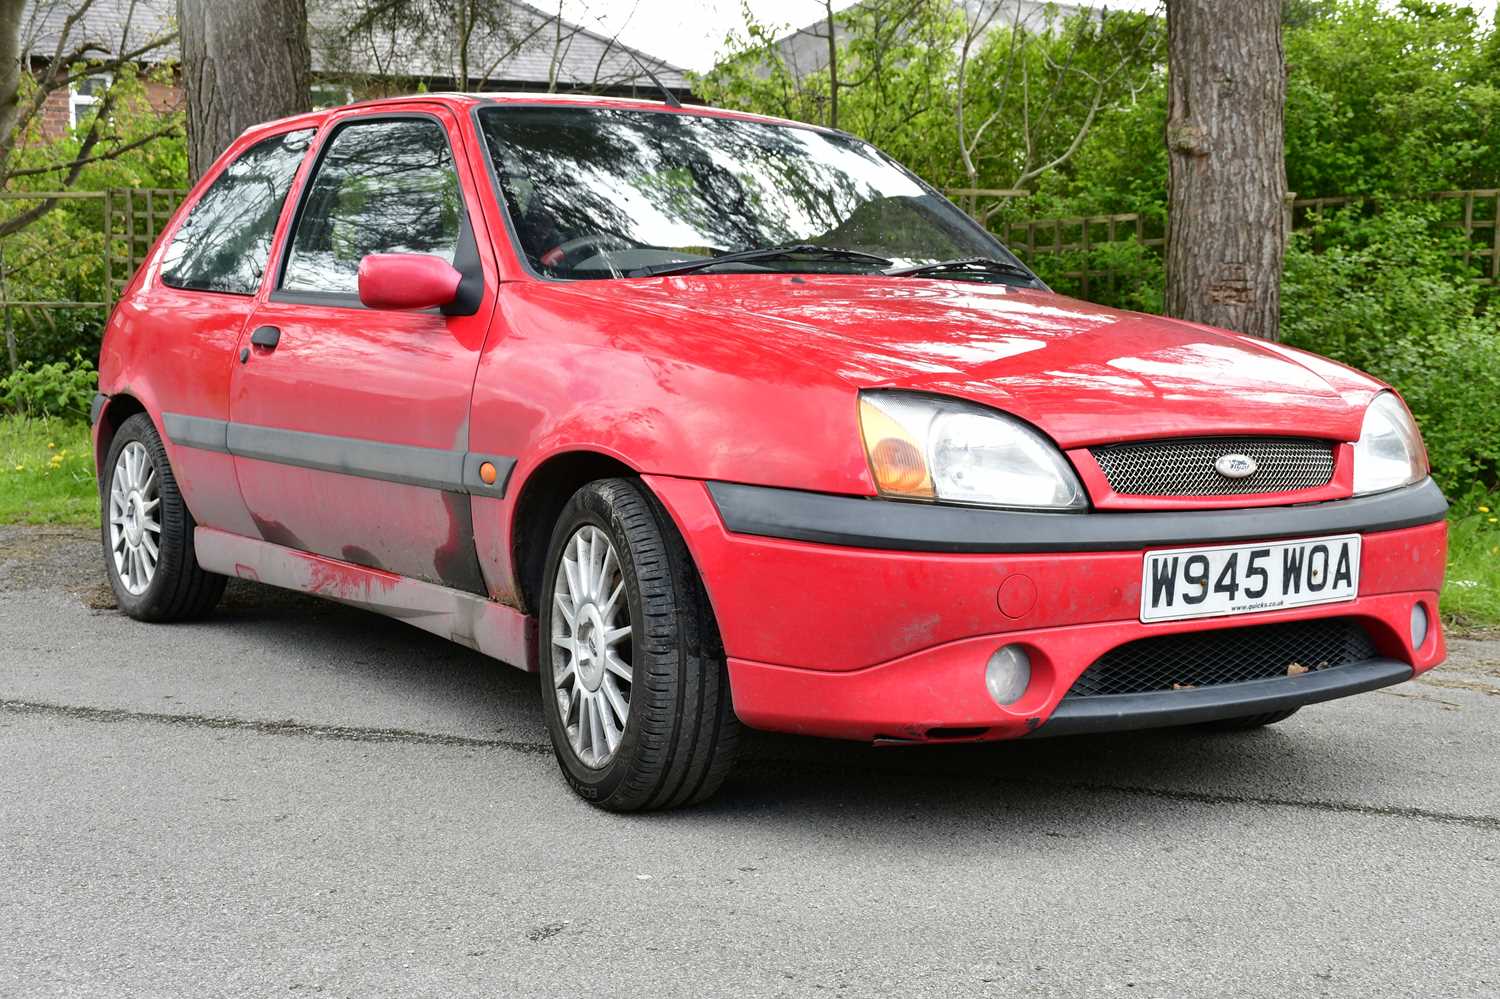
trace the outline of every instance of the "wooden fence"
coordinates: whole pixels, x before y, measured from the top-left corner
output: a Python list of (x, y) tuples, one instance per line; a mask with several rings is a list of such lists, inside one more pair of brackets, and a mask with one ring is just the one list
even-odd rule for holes
[(1039, 254), (1066, 258), (1060, 269), (1048, 268), (1048, 273), (1054, 280), (1060, 277), (1078, 282), (1080, 297), (1089, 298), (1091, 284), (1103, 282), (1113, 285), (1118, 279), (1117, 268), (1108, 261), (1097, 261), (1097, 252), (1103, 247), (1131, 242), (1159, 253), (1165, 252), (1164, 220), (1150, 219), (1139, 213), (1123, 213), (1071, 218), (1044, 219), (1002, 223), (997, 234), (1007, 246), (1029, 265), (1037, 264)]
[[(57, 200), (79, 206), (96, 204), (100, 239), (98, 288), (93, 294), (60, 301), (11, 294), (18, 280), (24, 292), (26, 273), (17, 273), (4, 240), (0, 240), (0, 314), (11, 366), (15, 367), (17, 348), (13, 319), (17, 313), (46, 316), (53, 310), (97, 309), (102, 321), (185, 195), (184, 189), (114, 189), (95, 191), (39, 192), (0, 192), (0, 205)], [(1131, 243), (1159, 256), (1165, 252), (1165, 218), (1137, 213), (1122, 213), (1077, 217), (996, 222), (996, 232), (1028, 265), (1041, 265), (1051, 279), (1073, 282), (1082, 298), (1121, 281), (1121, 256), (1108, 252)], [(1500, 188), (1438, 192), (1425, 196), (1440, 205), (1447, 216), (1439, 225), (1464, 232), (1462, 258), (1480, 283), (1500, 287)], [(1290, 229), (1305, 228), (1319, 215), (1351, 206), (1375, 207), (1376, 201), (1364, 195), (1293, 199), (1288, 212)], [(993, 196), (1023, 198), (1028, 192), (960, 189), (946, 192), (954, 197)], [(55, 266), (44, 257), (31, 259), (25, 266)]]
[[(1064, 258), (1045, 268), (1050, 276), (1076, 282), (1081, 296), (1088, 298), (1091, 286), (1118, 280), (1118, 264), (1098, 252), (1105, 247), (1132, 242), (1159, 255), (1165, 252), (1165, 219), (1134, 212), (1080, 217), (1019, 220), (996, 223), (995, 232), (1023, 261), (1035, 266), (1044, 257)], [(1500, 287), (1500, 187), (1431, 193), (1424, 198), (1436, 202), (1448, 217), (1439, 223), (1440, 227), (1460, 230), (1464, 234), (1462, 258), (1478, 283)], [(1319, 216), (1348, 206), (1375, 207), (1378, 203), (1367, 195), (1293, 199), (1288, 209), (1289, 229), (1305, 229)]]
[[(96, 309), (103, 320), (186, 194), (182, 189), (117, 188), (94, 191), (29, 192), (0, 192), (0, 203), (8, 208), (17, 203), (30, 205), (46, 201), (67, 202), (70, 209), (91, 208), (92, 225), (99, 234), (99, 270), (92, 290), (68, 299), (47, 299), (25, 294), (31, 269), (56, 268), (55, 258), (35, 252), (29, 259), (18, 261), (8, 252), (7, 240), (0, 240), (0, 317), (11, 367), (17, 364), (17, 347), (14, 320), (16, 313), (45, 316), (56, 310)], [(18, 283), (21, 295), (13, 295)]]

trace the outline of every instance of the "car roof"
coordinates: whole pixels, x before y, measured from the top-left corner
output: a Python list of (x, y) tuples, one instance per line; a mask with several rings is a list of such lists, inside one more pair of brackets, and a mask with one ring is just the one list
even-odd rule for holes
[(469, 93), (439, 92), (377, 98), (273, 120), (250, 127), (244, 133), (245, 137), (274, 133), (297, 127), (318, 127), (331, 115), (352, 108), (376, 110), (385, 107), (398, 109), (405, 105), (420, 103), (445, 105), (463, 113), (477, 106), (518, 105), (616, 109), (726, 118), (825, 131), (833, 131), (816, 125), (752, 113), (697, 104), (670, 105), (664, 101), (631, 98), (522, 92)]

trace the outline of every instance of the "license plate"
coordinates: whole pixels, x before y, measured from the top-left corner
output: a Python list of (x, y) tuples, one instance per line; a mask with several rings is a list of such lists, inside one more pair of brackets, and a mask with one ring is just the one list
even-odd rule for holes
[(1144, 561), (1140, 619), (1145, 622), (1244, 614), (1293, 607), (1351, 600), (1357, 596), (1360, 559), (1360, 536), (1352, 535), (1285, 542), (1179, 549), (1147, 552)]

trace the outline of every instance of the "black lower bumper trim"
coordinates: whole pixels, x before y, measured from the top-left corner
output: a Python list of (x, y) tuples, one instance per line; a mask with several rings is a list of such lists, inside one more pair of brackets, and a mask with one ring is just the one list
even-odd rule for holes
[(1184, 690), (1064, 698), (1048, 720), (1030, 734), (1031, 738), (1185, 725), (1286, 710), (1384, 687), (1409, 679), (1413, 673), (1411, 665), (1390, 659), (1374, 659), (1294, 676), (1272, 678)]
[(1221, 543), (1401, 529), (1439, 521), (1447, 514), (1447, 504), (1438, 486), (1429, 478), (1416, 484), (1384, 493), (1305, 505), (1194, 511), (1050, 513), (895, 501), (710, 481), (708, 488), (728, 531), (742, 534), (882, 550), (966, 553), (1008, 553), (1124, 551), (1160, 546)]

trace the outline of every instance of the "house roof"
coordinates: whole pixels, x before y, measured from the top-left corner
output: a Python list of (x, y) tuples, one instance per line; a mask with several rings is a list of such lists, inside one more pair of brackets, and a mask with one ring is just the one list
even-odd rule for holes
[[(649, 67), (665, 86), (685, 96), (691, 88), (683, 69), (517, 0), (506, 0), (510, 14), (504, 35), (475, 36), (469, 49), (471, 82), (482, 76), (484, 88), (546, 88), (555, 80), (557, 89), (654, 90), (654, 86), (637, 64), (637, 60)], [(312, 70), (317, 75), (352, 75), (455, 81), (457, 61), (454, 43), (444, 38), (412, 37), (416, 33), (400, 31), (356, 45), (348, 45), (341, 26), (349, 24), (356, 0), (308, 0)], [(95, 0), (72, 30), (67, 49), (72, 51), (85, 41), (108, 53), (134, 50), (175, 30), (176, 0)], [(57, 49), (57, 39), (76, 0), (30, 0), (22, 20), (22, 49), (34, 59), (49, 59)], [(151, 51), (145, 61), (166, 61), (180, 56), (175, 40)]]
[[(110, 55), (133, 51), (175, 31), (175, 0), (94, 0), (69, 33), (64, 50), (65, 56), (87, 44)], [(59, 37), (69, 16), (78, 6), (76, 0), (28, 0), (21, 21), (21, 51), (33, 59), (50, 59), (57, 51)], [(152, 51), (146, 61), (161, 61), (178, 58), (179, 52), (175, 41)]]
[[(518, 0), (504, 0), (509, 9), (505, 31), (476, 36), (469, 49), (470, 77), (483, 79), (487, 90), (510, 86), (545, 87), (555, 78), (558, 89), (655, 89), (636, 61), (649, 67), (666, 87), (685, 95), (691, 89), (684, 70), (602, 34), (577, 25)], [(333, 74), (343, 72), (454, 81), (457, 60), (452, 39), (415, 37), (416, 33), (398, 31), (380, 38), (371, 37), (358, 47), (348, 45), (343, 29), (365, 5), (365, 0), (313, 0), (309, 3), (314, 72)]]

